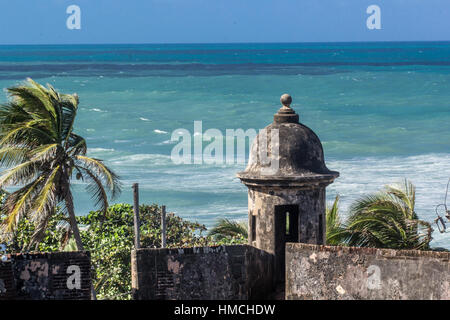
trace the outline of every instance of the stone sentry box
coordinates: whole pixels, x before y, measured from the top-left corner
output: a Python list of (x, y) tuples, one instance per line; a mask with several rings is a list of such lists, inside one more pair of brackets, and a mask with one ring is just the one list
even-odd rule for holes
[(329, 170), (325, 165), (323, 149), (320, 140), (311, 129), (299, 122), (299, 117), (291, 107), (292, 99), (289, 95), (285, 94), (280, 99), (282, 106), (274, 117), (274, 121), (259, 133), (252, 145), (248, 164), (245, 171), (236, 174), (248, 188), (249, 244), (267, 252), (273, 255), (275, 266), (275, 282), (283, 282), (285, 274), (285, 243), (290, 242), (298, 242), (314, 244), (323, 244), (325, 240), (325, 188), (339, 176), (338, 172)]
[(17, 300), (91, 300), (91, 287), (90, 256), (89, 252), (56, 252), (54, 253), (38, 253), (16, 254), (9, 255), (9, 260), (5, 262), (0, 262), (0, 300), (16, 299)]
[(357, 299), (434, 300), (439, 299), (450, 300), (450, 252), (442, 252), (348, 247), (312, 245), (296, 243), (287, 243), (286, 248), (286, 300), (309, 299), (325, 299), (344, 300)]
[(248, 245), (235, 245), (231, 246), (201, 247), (169, 249), (163, 248), (150, 248), (133, 250), (131, 258), (132, 270), (132, 291), (133, 299), (138, 300), (197, 300), (230, 299), (234, 300), (257, 299), (266, 299), (272, 292), (272, 279), (273, 273), (271, 261), (272, 257), (263, 251)]

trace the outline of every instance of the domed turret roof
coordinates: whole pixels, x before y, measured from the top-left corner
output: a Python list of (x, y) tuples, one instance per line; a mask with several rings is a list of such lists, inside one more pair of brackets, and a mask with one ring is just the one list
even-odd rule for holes
[(251, 147), (249, 161), (245, 171), (238, 173), (238, 177), (247, 185), (286, 185), (298, 186), (316, 184), (329, 184), (340, 174), (335, 171), (331, 171), (325, 166), (324, 155), (322, 145), (316, 134), (309, 128), (299, 122), (299, 117), (290, 106), (292, 99), (289, 95), (285, 94), (280, 99), (283, 106), (274, 117), (274, 122), (261, 131), (255, 139)]

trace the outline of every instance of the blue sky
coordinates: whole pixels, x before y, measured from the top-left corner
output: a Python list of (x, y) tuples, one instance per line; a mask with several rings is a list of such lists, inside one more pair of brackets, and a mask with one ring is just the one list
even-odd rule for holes
[[(243, 42), (288, 42), (377, 41), (450, 40), (450, 0), (268, 0), (71, 0), (0, 0), (0, 44), (57, 44), (80, 43), (208, 43)], [(81, 30), (69, 30), (66, 26), (67, 17), (66, 8), (73, 3), (81, 8)], [(369, 30), (366, 26), (367, 13), (366, 8), (373, 3), (381, 8), (381, 30)]]

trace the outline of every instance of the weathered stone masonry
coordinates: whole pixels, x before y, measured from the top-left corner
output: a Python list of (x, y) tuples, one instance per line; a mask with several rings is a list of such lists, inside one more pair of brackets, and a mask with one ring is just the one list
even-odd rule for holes
[(272, 290), (272, 280), (273, 276), (272, 263), (272, 256), (262, 251), (247, 245), (238, 245), (234, 246), (225, 246), (171, 249), (140, 249), (132, 251), (132, 277), (133, 299), (139, 300), (154, 299), (170, 300), (175, 299), (202, 300), (221, 299), (244, 299), (265, 298)]
[(6, 261), (4, 262), (0, 261), (0, 300), (7, 300), (14, 299), (16, 296), (16, 291), (14, 277), (12, 269), (12, 265), (10, 261)]
[(296, 243), (287, 243), (286, 248), (286, 299), (294, 300), (299, 299), (335, 299), (339, 300), (358, 299), (393, 299), (397, 300), (418, 299), (423, 300), (450, 299), (450, 252), (443, 252), (365, 248), (311, 245)]
[(89, 252), (56, 252), (54, 253), (41, 253), (15, 254), (9, 255), (9, 261), (4, 262), (0, 262), (0, 300), (10, 299), (27, 300), (47, 300), (56, 299), (61, 300), (66, 299), (89, 300), (91, 297), (91, 287), (90, 256)]

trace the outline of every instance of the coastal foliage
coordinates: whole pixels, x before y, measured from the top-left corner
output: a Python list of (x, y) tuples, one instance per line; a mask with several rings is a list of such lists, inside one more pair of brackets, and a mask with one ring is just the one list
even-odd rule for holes
[(237, 243), (245, 243), (248, 236), (247, 224), (244, 222), (240, 222), (234, 221), (227, 219), (219, 219), (215, 226), (208, 232), (208, 235), (212, 237), (217, 240), (233, 240)]
[(347, 228), (350, 235), (347, 241), (348, 245), (353, 246), (358, 246), (399, 249), (429, 249), (429, 244), (432, 239), (431, 235), (432, 231), (431, 225), (428, 222), (418, 219), (415, 209), (415, 186), (410, 182), (406, 180), (400, 185), (388, 185), (381, 192), (365, 196), (355, 202), (350, 208), (350, 213), (347, 223)]
[[(43, 234), (41, 241), (33, 247), (34, 251), (47, 252), (63, 251), (68, 240), (66, 236), (70, 235), (66, 224), (66, 217), (57, 209), (57, 213), (51, 216), (48, 221), (47, 227)], [(14, 233), (10, 236), (8, 241), (3, 243), (6, 245), (7, 253), (15, 253), (28, 252), (27, 248), (29, 248), (33, 235), (35, 232), (35, 225), (31, 220), (25, 217), (19, 221)], [(0, 218), (4, 218), (4, 215), (0, 214)]]
[(348, 219), (342, 224), (338, 211), (338, 204), (339, 198), (337, 197), (331, 208), (327, 209), (327, 243), (333, 245), (339, 245), (399, 249), (414, 249), (425, 250), (430, 248), (429, 244), (432, 239), (431, 234), (433, 230), (428, 222), (418, 219), (415, 209), (415, 186), (407, 180), (401, 184), (387, 185), (384, 189), (377, 193), (364, 196), (354, 202), (350, 207)]
[(344, 244), (349, 234), (346, 230), (346, 227), (342, 220), (340, 216), (339, 209), (339, 195), (337, 195), (331, 207), (332, 208), (327, 208), (326, 213), (326, 244), (331, 245), (340, 245)]
[(101, 210), (105, 213), (108, 206), (108, 191), (112, 199), (120, 193), (119, 177), (100, 160), (86, 156), (87, 148), (85, 139), (74, 132), (74, 126), (79, 100), (77, 94), (63, 94), (56, 91), (51, 85), (43, 86), (28, 78), (27, 83), (6, 89), (10, 99), (6, 104), (0, 106), (0, 166), (5, 168), (0, 177), (0, 188), (19, 186), (17, 190), (7, 194), (2, 204), (1, 211), (4, 216), (1, 222), (0, 236), (4, 240), (11, 237), (23, 218), (34, 225), (33, 232), (28, 243), (28, 249), (33, 246), (38, 247), (44, 236), (52, 216), (57, 214), (56, 208), (60, 205), (60, 212), (66, 216), (76, 241), (78, 249), (83, 250), (83, 246), (76, 221), (71, 188), (72, 178), (86, 182), (87, 190)]

